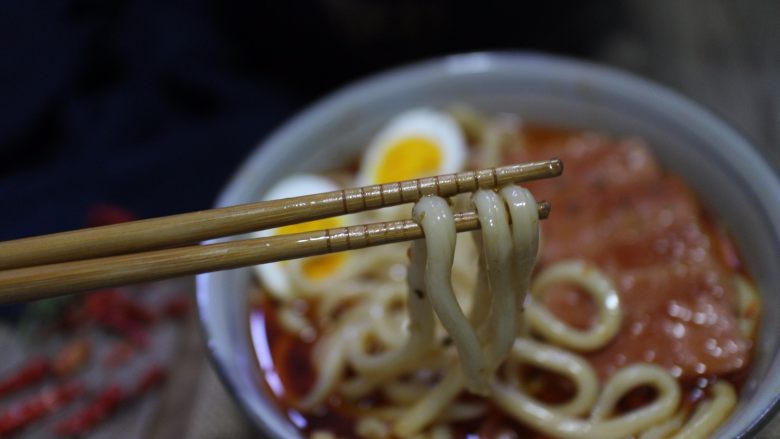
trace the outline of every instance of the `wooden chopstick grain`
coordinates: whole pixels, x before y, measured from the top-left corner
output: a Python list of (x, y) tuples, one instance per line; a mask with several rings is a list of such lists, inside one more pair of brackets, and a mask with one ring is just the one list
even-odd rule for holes
[(560, 160), (554, 159), (495, 168), (336, 191), (287, 199), (267, 201), (93, 228), (0, 242), (0, 270), (140, 252), (195, 243), (215, 238), (233, 235), (317, 219), (418, 201), (422, 195), (435, 194), (446, 197), (483, 188), (493, 188), (510, 183), (554, 177), (562, 172), (563, 166)]
[[(234, 268), (328, 253), (362, 248), (422, 238), (424, 234), (418, 224), (410, 220), (395, 221), (293, 234), (192, 246), (130, 254), (0, 271), (0, 303), (37, 300), (70, 293)], [(478, 229), (480, 225), (475, 212), (455, 213), (456, 230), (460, 232)], [(538, 205), (539, 217), (543, 219), (549, 214), (550, 204), (542, 201)]]

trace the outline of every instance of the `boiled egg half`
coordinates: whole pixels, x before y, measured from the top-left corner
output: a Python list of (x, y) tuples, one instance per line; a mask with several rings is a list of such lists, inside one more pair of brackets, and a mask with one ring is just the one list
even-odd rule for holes
[(401, 113), (390, 121), (375, 137), (364, 154), (356, 181), (356, 185), (363, 186), (418, 178), (461, 171), (467, 159), (467, 149), (463, 134), (456, 121), (447, 114), (427, 108), (417, 108)]
[[(286, 261), (257, 265), (256, 272), (260, 279), (262, 284), (271, 295), (280, 299), (292, 299), (303, 293), (299, 285), (314, 285), (325, 282), (340, 275), (347, 263), (350, 254), (341, 252), (304, 258), (298, 261)], [(318, 175), (302, 174), (290, 176), (279, 182), (266, 192), (262, 200), (280, 199), (331, 191), (341, 189), (336, 183), (329, 179)], [(343, 217), (331, 217), (298, 224), (294, 224), (255, 233), (255, 237), (263, 237), (286, 234), (298, 233), (346, 226)]]

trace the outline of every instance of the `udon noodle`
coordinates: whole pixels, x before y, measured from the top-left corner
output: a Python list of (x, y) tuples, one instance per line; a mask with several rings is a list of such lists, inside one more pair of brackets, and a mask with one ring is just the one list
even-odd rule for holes
[[(276, 357), (275, 373), (289, 374), (272, 388), (311, 438), (347, 437), (383, 438), (387, 437), (448, 438), (474, 433), (496, 438), (514, 428), (519, 435), (531, 431), (546, 437), (577, 438), (703, 438), (714, 432), (736, 405), (738, 389), (728, 373), (744, 370), (745, 364), (721, 374), (699, 374), (697, 383), (706, 376), (706, 386), (691, 387), (680, 379), (683, 373), (655, 357), (646, 356), (637, 361), (605, 361), (624, 330), (632, 331), (637, 320), (621, 296), (624, 282), (613, 265), (584, 258), (543, 258), (536, 268), (541, 241), (540, 228), (534, 197), (528, 189), (513, 184), (497, 191), (483, 190), (451, 200), (427, 196), (414, 205), (411, 216), (424, 230), (425, 238), (413, 243), (360, 251), (339, 276), (324, 287), (306, 279), (298, 262), (288, 265), (296, 299), (262, 298), (262, 308), (278, 325), (267, 338), (286, 334), (311, 349), (304, 354), (287, 353), (293, 360)], [(523, 148), (515, 125), (506, 121), (488, 122), (461, 108), (454, 112), (464, 130), (477, 140), (476, 161), (479, 166), (495, 165), (511, 148)], [(731, 273), (739, 334), (749, 341), (756, 331), (758, 295), (745, 273)], [(452, 211), (474, 208), (480, 217), (481, 231), (457, 236)], [(554, 304), (569, 293), (591, 318), (585, 325), (567, 318)], [(554, 205), (554, 215), (567, 215), (565, 206)], [(484, 427), (484, 420), (497, 420), (493, 429)], [(308, 377), (281, 369), (296, 368)]]

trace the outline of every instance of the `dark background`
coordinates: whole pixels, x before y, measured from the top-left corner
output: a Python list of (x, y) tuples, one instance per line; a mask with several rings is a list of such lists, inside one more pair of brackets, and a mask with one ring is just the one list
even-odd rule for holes
[[(0, 0), (0, 240), (83, 227), (89, 210), (102, 203), (123, 206), (142, 218), (208, 208), (236, 166), (268, 133), (301, 108), (347, 82), (389, 67), (439, 55), (486, 49), (535, 50), (586, 59), (623, 68), (669, 86), (713, 109), (748, 136), (775, 166), (780, 165), (780, 0), (760, 0), (490, 1), (330, 0), (290, 1), (17, 0)], [(257, 435), (242, 419), (204, 360), (201, 341), (193, 318), (176, 355), (181, 363), (147, 426), (131, 415), (102, 431), (107, 438), (128, 432), (130, 425), (150, 438), (182, 437), (185, 430), (194, 438), (253, 437)], [(780, 422), (776, 418), (759, 438), (780, 438)]]
[(83, 227), (90, 207), (105, 203), (123, 206), (142, 218), (208, 208), (235, 167), (264, 136), (303, 106), (349, 81), (389, 67), (442, 54), (489, 49), (528, 49), (594, 59), (608, 37), (619, 29), (621, 13), (619, 2), (515, 2), (331, 0), (311, 1), (226, 1), (86, 0), (44, 1), (3, 2), (0, 9), (0, 240)]
[(776, 166), (780, 163), (780, 4), (774, 0), (735, 2), (729, 0), (523, 1), (405, 0), (173, 1), (159, 0), (0, 0), (0, 240), (83, 227), (89, 210), (100, 203), (123, 206), (142, 218), (208, 208), (235, 167), (261, 139), (296, 111), (347, 82), (389, 67), (439, 55), (490, 49), (543, 51), (615, 65), (668, 85), (714, 109), (748, 135)]

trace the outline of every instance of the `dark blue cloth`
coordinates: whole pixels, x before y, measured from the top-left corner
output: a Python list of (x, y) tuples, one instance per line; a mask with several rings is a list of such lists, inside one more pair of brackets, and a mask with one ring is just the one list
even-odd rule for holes
[(220, 187), (241, 160), (261, 138), (299, 106), (301, 100), (282, 86), (259, 75), (247, 78), (231, 67), (234, 52), (219, 40), (205, 4), (192, 3), (186, 10), (173, 2), (83, 1), (52, 1), (5, 4), (0, 19), (0, 39), (2, 46), (0, 137), (0, 240), (81, 227), (88, 206), (103, 202), (123, 205), (143, 218), (209, 207)]
[(0, 241), (82, 227), (88, 207), (100, 203), (121, 205), (143, 218), (208, 208), (236, 166), (269, 131), (305, 104), (344, 83), (386, 67), (442, 54), (489, 49), (534, 49), (579, 56), (591, 55), (619, 20), (619, 3), (605, 0), (586, 2), (549, 1), (535, 2), (432, 0), (191, 1), (145, 0), (0, 0)]
[[(526, 2), (433, 0), (253, 1), (194, 0), (0, 0), (0, 241), (83, 227), (88, 207), (101, 203), (121, 205), (140, 217), (151, 217), (208, 208), (237, 165), (268, 132), (304, 105), (344, 83), (384, 68), (440, 54), (489, 49), (534, 49), (587, 57), (620, 19), (615, 2)], [(18, 308), (0, 307), (0, 315), (17, 313)]]

